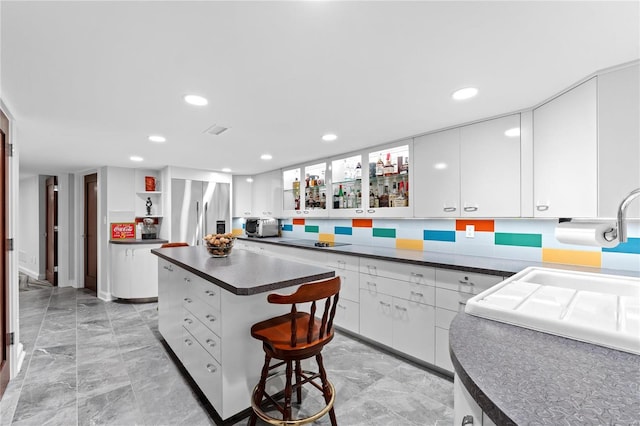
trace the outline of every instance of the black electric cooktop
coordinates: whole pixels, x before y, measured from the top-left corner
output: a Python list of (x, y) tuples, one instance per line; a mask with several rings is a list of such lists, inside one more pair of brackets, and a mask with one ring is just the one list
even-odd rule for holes
[(288, 241), (282, 241), (288, 244), (306, 247), (336, 247), (340, 246), (351, 245), (349, 243), (335, 242), (322, 241), (310, 240), (290, 240)]

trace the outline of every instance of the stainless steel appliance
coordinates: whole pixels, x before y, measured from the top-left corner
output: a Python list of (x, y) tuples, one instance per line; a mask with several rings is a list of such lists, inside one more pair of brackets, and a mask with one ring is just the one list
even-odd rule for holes
[(204, 245), (203, 236), (210, 233), (224, 233), (230, 231), (231, 216), (230, 183), (208, 182), (186, 179), (171, 179), (171, 241), (186, 242), (191, 245)]
[(245, 232), (247, 236), (254, 237), (261, 237), (278, 236), (278, 220), (273, 218), (247, 218), (245, 222)]

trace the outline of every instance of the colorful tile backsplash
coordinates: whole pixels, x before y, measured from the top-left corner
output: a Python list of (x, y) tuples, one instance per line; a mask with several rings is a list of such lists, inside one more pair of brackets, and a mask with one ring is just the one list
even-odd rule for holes
[[(627, 221), (628, 242), (609, 249), (559, 243), (554, 236), (556, 220), (536, 219), (458, 220), (446, 219), (281, 219), (282, 235), (286, 237), (338, 242), (403, 249), (438, 252), (552, 263), (587, 266), (610, 269), (640, 271), (640, 221)], [(234, 234), (242, 233), (243, 219), (236, 218), (233, 222)], [(466, 238), (466, 225), (474, 225), (475, 234), (473, 238)]]

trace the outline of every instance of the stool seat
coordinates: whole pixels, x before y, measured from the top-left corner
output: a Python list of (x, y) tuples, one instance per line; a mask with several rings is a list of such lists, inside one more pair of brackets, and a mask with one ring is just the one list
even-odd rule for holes
[[(252, 337), (263, 342), (263, 349), (265, 353), (265, 359), (260, 379), (254, 390), (251, 400), (253, 411), (248, 425), (254, 426), (258, 417), (270, 424), (279, 425), (300, 425), (312, 422), (329, 412), (332, 426), (338, 426), (333, 407), (335, 399), (335, 389), (327, 378), (321, 353), (323, 347), (333, 339), (333, 322), (339, 297), (340, 277), (301, 285), (295, 293), (289, 295), (271, 294), (267, 297), (267, 302), (275, 304), (291, 304), (291, 312), (254, 324), (251, 328)], [(291, 406), (292, 392), (296, 390), (296, 403), (302, 404), (302, 386), (309, 383), (322, 392), (326, 406), (317, 413), (302, 419), (292, 419)], [(275, 377), (270, 371), (283, 365), (287, 367), (274, 375), (284, 374), (286, 381), (284, 391), (279, 393), (284, 396), (284, 405), (279, 404), (279, 399), (265, 392), (267, 379)], [(301, 361), (314, 356), (318, 367), (317, 373), (302, 370)], [(271, 405), (281, 413), (283, 419), (277, 419), (269, 416), (261, 409), (264, 403)], [(298, 312), (297, 304), (305, 304), (311, 302), (309, 312)], [(325, 306), (318, 311), (320, 317), (316, 317), (317, 303)], [(271, 359), (280, 360), (278, 364), (271, 365)], [(291, 382), (295, 374), (295, 385)]]

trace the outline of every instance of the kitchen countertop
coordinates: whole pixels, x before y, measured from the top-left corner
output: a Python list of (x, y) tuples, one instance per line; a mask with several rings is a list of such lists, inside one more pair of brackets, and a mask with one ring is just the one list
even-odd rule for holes
[(617, 424), (640, 425), (640, 356), (532, 330), (460, 313), (454, 319), (450, 327), (450, 352), (455, 371), (468, 391), (481, 408), (496, 424), (585, 425)]
[(263, 255), (244, 250), (234, 250), (227, 258), (217, 258), (211, 257), (204, 246), (156, 249), (150, 250), (153, 254), (187, 270), (212, 283), (236, 295), (254, 295), (304, 283), (333, 277), (336, 273), (331, 269), (313, 266), (298, 262), (290, 261)]
[(465, 255), (390, 248), (352, 244), (334, 247), (324, 247), (304, 246), (296, 244), (299, 239), (276, 237), (261, 238), (237, 237), (244, 241), (293, 247), (308, 250), (324, 250), (335, 253), (384, 260), (408, 263), (448, 269), (492, 275), (510, 276), (530, 266), (534, 266), (579, 271), (604, 273), (617, 275), (638, 276), (638, 272), (630, 271), (612, 270), (551, 263), (527, 261)]
[(146, 240), (140, 239), (121, 239), (119, 240), (110, 240), (109, 243), (112, 244), (164, 244), (169, 242), (168, 240), (162, 239), (144, 239)]

